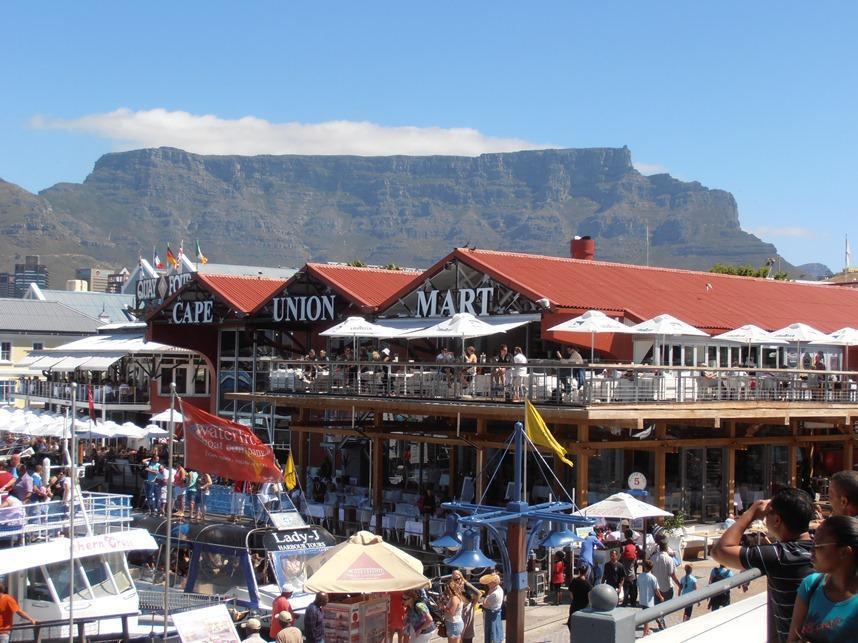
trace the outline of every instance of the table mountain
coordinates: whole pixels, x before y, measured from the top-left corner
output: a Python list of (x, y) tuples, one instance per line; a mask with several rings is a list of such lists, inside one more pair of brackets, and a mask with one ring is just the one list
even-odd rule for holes
[[(650, 264), (707, 269), (717, 262), (760, 265), (777, 254), (775, 247), (740, 229), (736, 202), (730, 193), (675, 179), (666, 174), (644, 176), (633, 168), (630, 151), (625, 148), (564, 149), (487, 154), (478, 157), (228, 156), (202, 156), (171, 148), (145, 149), (104, 155), (82, 184), (60, 183), (35, 195), (19, 196), (18, 220), (2, 223), (17, 226), (16, 249), (36, 247), (53, 234), (58, 250), (70, 239), (85, 244), (85, 254), (111, 263), (134, 263), (138, 251), (149, 257), (153, 245), (177, 244), (183, 238), (188, 251), (196, 238), (211, 261), (296, 266), (308, 260), (362, 260), (369, 263), (427, 266), (460, 244), (565, 256), (572, 235), (591, 235), (597, 240), (597, 259), (644, 263), (647, 227), (650, 233)], [(56, 225), (52, 233), (27, 228), (32, 217)]]

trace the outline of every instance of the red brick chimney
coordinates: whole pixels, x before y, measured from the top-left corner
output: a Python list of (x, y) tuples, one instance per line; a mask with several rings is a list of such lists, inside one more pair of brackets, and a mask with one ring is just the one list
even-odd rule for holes
[(576, 259), (591, 260), (595, 260), (595, 241), (589, 236), (575, 236), (570, 245), (572, 258)]

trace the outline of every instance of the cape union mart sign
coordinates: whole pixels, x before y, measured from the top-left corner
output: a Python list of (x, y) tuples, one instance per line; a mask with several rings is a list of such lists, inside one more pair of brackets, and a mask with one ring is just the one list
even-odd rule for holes
[(213, 300), (205, 300), (201, 301), (176, 301), (172, 307), (169, 321), (174, 324), (205, 324), (213, 322)]
[(272, 315), (274, 322), (293, 321), (325, 321), (334, 320), (335, 295), (312, 295), (310, 296), (285, 296), (277, 297), (272, 300), (273, 307)]
[(421, 317), (451, 316), (457, 313), (467, 312), (475, 316), (485, 316), (489, 314), (490, 308), (494, 293), (494, 287), (482, 287), (478, 288), (441, 291), (433, 290), (427, 292), (421, 290), (417, 291), (417, 307), (415, 317)]

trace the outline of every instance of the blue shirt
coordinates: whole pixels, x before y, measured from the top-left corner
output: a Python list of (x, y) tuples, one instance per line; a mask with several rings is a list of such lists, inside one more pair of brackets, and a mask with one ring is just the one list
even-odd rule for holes
[(832, 643), (846, 643), (855, 641), (858, 631), (858, 596), (854, 596), (848, 599), (836, 603), (830, 600), (824, 591), (827, 579), (826, 575), (818, 573), (812, 573), (803, 580), (798, 590), (798, 595), (807, 605), (807, 613), (800, 633), (810, 641)]
[(680, 581), (680, 595), (689, 593), (697, 589), (697, 580), (694, 576), (690, 574), (686, 574)]
[(651, 607), (655, 605), (655, 598), (658, 585), (658, 581), (650, 571), (639, 575), (637, 579), (638, 595), (638, 604), (645, 607)]
[(590, 534), (581, 544), (581, 549), (579, 558), (591, 566), (594, 566), (594, 550), (597, 548), (604, 549), (604, 545), (600, 542), (594, 534)]
[(160, 470), (160, 464), (158, 460), (152, 459), (148, 464), (146, 468), (147, 482), (155, 482)]

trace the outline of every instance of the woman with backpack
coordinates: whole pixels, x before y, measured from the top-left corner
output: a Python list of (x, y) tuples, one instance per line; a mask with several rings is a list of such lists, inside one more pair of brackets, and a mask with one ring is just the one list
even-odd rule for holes
[(415, 590), (410, 590), (404, 594), (404, 600), (406, 607), (406, 631), (409, 637), (409, 643), (427, 643), (435, 636), (437, 629), (428, 606), (422, 598), (419, 592)]
[[(695, 591), (697, 588), (697, 580), (692, 573), (693, 568), (691, 564), (686, 564), (684, 568), (686, 573), (680, 581), (680, 596)], [(692, 615), (693, 606), (689, 606), (684, 609), (683, 621), (689, 621)]]

